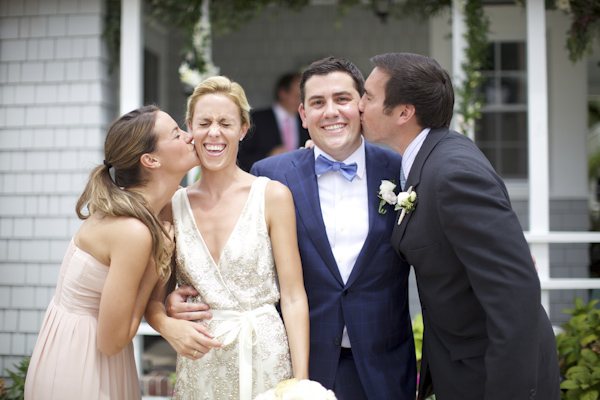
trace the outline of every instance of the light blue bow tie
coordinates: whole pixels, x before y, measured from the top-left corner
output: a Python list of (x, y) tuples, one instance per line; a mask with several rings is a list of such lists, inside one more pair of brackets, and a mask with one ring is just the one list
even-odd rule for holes
[(341, 162), (333, 161), (323, 156), (324, 155), (319, 155), (316, 160), (315, 167), (315, 171), (316, 175), (321, 175), (330, 171), (339, 171), (348, 181), (352, 182), (357, 172), (357, 166), (356, 162), (350, 164), (346, 164)]

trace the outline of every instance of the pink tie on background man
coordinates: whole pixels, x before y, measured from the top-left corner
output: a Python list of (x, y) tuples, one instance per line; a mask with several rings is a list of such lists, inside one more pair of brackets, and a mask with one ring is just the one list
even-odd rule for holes
[(296, 150), (296, 145), (295, 134), (292, 125), (292, 116), (286, 116), (283, 122), (282, 133), (282, 138), (283, 144), (288, 151)]

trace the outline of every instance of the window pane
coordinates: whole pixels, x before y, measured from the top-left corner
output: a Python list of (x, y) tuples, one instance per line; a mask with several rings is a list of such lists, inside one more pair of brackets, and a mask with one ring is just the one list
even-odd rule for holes
[(482, 116), (480, 120), (476, 121), (475, 126), (475, 132), (476, 142), (478, 146), (493, 145), (497, 145), (496, 140), (497, 142), (498, 121), (499, 113), (482, 113)]
[(504, 71), (522, 71), (526, 70), (526, 61), (525, 44), (517, 42), (511, 42), (507, 43), (500, 43), (501, 62), (500, 69)]
[(484, 100), (484, 107), (481, 112), (482, 116), (475, 124), (475, 135), (476, 143), (502, 178), (509, 179), (520, 179), (527, 178), (527, 151), (528, 147), (527, 134), (527, 81), (525, 43), (513, 42), (495, 42), (487, 48), (486, 57), (488, 62), (494, 64), (482, 67), (482, 75), (485, 79), (479, 91)]
[(527, 145), (527, 112), (508, 112), (502, 114), (501, 118), (502, 120), (502, 126), (500, 134), (503, 142), (519, 142), (523, 145)]
[(527, 88), (526, 81), (524, 77), (503, 77), (501, 80), (501, 102), (504, 104), (525, 104), (527, 101)]
[(482, 95), (483, 104), (488, 105), (497, 103), (497, 100), (495, 98), (495, 93), (496, 80), (493, 74), (485, 73), (485, 72), (481, 74), (485, 79), (481, 85), (478, 89), (478, 93)]
[(500, 150), (501, 151), (502, 171), (499, 172), (503, 178), (527, 178), (527, 152), (526, 148), (520, 147), (507, 147)]

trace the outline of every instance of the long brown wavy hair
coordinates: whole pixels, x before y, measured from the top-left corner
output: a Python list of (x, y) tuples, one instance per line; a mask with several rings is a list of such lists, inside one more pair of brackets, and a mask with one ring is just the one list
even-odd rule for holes
[[(157, 275), (164, 281), (171, 275), (169, 266), (173, 245), (166, 230), (156, 214), (150, 207), (144, 196), (136, 189), (142, 187), (147, 183), (148, 179), (140, 163), (140, 159), (143, 154), (155, 152), (158, 137), (154, 130), (157, 114), (160, 110), (157, 106), (150, 105), (132, 111), (122, 116), (112, 123), (106, 137), (104, 149), (105, 159), (105, 164), (97, 166), (91, 173), (87, 184), (76, 205), (76, 211), (79, 218), (84, 220), (94, 213), (98, 212), (107, 215), (133, 217), (143, 222), (151, 232), (152, 240), (152, 259), (155, 263)], [(114, 168), (114, 181), (110, 173), (110, 168)], [(88, 214), (83, 212), (87, 205)]]

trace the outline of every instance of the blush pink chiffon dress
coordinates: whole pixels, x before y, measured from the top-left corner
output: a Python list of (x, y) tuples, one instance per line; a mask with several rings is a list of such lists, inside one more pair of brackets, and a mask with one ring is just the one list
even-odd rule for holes
[(25, 400), (58, 400), (79, 399), (94, 400), (141, 399), (140, 387), (131, 343), (116, 355), (108, 356), (99, 351), (97, 344), (97, 329), (99, 308), (102, 290), (110, 268), (99, 262), (89, 254), (78, 248), (72, 239), (62, 264), (55, 293), (48, 307), (31, 359), (26, 379), (25, 392)]

